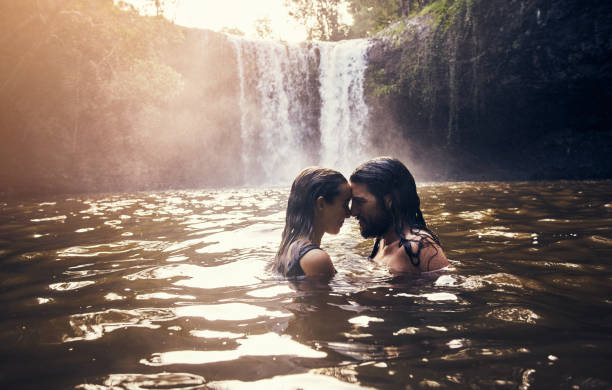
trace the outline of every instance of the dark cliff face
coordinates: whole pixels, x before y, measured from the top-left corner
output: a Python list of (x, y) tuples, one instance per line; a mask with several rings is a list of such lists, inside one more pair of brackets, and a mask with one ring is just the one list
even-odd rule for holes
[[(397, 23), (376, 37), (369, 52), (366, 88), (372, 149), (381, 154), (393, 154), (405, 160), (420, 180), (471, 180), (612, 178), (612, 2), (608, 0), (439, 0), (416, 16)], [(63, 40), (47, 40), (37, 54), (25, 60), (22, 51), (47, 30), (43, 22), (4, 48), (9, 77), (2, 91), (0, 174), (0, 195), (141, 190), (241, 185), (247, 175), (242, 160), (240, 81), (235, 42), (223, 33), (181, 28), (156, 19), (127, 15), (126, 25), (139, 25), (137, 45), (124, 43), (123, 51), (135, 50), (133, 58), (123, 52), (114, 54), (116, 16), (110, 15), (112, 22), (92, 25), (80, 19), (66, 24), (72, 29), (57, 31), (71, 46), (58, 45)], [(312, 106), (311, 110), (296, 110), (295, 121), (309, 123), (302, 142), (315, 158), (321, 148), (319, 131), (320, 107), (318, 57), (309, 66), (308, 88), (291, 104)], [(149, 46), (148, 34), (167, 38), (154, 41), (149, 51), (136, 49)], [(100, 37), (106, 37), (96, 50), (89, 50), (89, 45)]]
[(457, 0), (437, 2), (417, 16), (395, 24), (379, 35), (369, 53), (370, 65), (367, 76), (367, 94), (374, 131), (379, 134), (387, 132), (399, 133), (411, 143), (414, 155), (431, 168), (427, 170), (431, 179), (507, 179), (612, 178), (611, 151), (612, 113), (612, 5), (609, 1), (529, 0), (519, 1)]

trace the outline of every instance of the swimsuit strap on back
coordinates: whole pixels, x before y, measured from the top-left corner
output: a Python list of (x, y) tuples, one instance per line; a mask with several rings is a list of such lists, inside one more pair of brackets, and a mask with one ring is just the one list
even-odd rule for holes
[(302, 268), (300, 264), (300, 260), (305, 254), (314, 249), (320, 249), (319, 247), (313, 244), (309, 244), (304, 246), (300, 249), (295, 257), (291, 259), (287, 265), (287, 270), (285, 276), (289, 277), (293, 277), (305, 275), (305, 273)]
[(297, 260), (301, 259), (305, 254), (314, 249), (320, 249), (317, 245), (311, 244), (309, 244), (303, 247), (302, 247), (298, 253)]
[[(410, 241), (403, 237), (400, 237), (398, 248), (403, 246), (405, 251), (409, 258), (412, 265), (418, 267), (420, 263), (420, 252), (422, 245), (419, 241), (419, 246), (416, 255), (412, 254), (410, 247)], [(373, 248), (369, 258), (372, 259), (375, 257), (378, 252), (380, 244), (381, 237), (377, 237)], [(413, 259), (416, 257), (416, 260)]]
[(399, 247), (403, 246), (405, 251), (409, 258), (412, 265), (416, 267), (420, 266), (420, 252), (422, 248), (422, 243), (423, 242), (419, 241), (418, 246), (417, 253), (413, 254), (410, 247), (410, 241), (403, 237), (401, 237), (399, 243), (398, 247)]

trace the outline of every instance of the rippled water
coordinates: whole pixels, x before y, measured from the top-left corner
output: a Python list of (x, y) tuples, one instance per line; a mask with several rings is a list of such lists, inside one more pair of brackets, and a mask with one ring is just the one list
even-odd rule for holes
[(420, 190), (426, 218), (438, 233), (456, 271), (425, 279), (394, 279), (366, 259), (373, 242), (360, 238), (355, 222), (347, 222), (338, 236), (325, 236), (322, 245), (330, 253), (340, 273), (327, 285), (279, 280), (266, 269), (279, 243), (288, 189), (249, 189), (210, 191), (182, 191), (46, 198), (37, 200), (0, 202), (0, 388), (70, 389), (339, 388), (474, 388), (527, 388), (611, 389), (612, 375), (608, 366), (612, 360), (612, 182), (534, 182), (530, 183), (457, 183), (422, 186)]

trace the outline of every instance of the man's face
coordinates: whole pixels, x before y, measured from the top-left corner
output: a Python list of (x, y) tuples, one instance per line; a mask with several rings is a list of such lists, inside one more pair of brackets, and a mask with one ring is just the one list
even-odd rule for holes
[(377, 200), (375, 196), (368, 191), (367, 186), (363, 183), (351, 183), (352, 195), (351, 215), (358, 219), (362, 236), (366, 238), (376, 237), (384, 235), (392, 224), (392, 218), (391, 213), (384, 208)]

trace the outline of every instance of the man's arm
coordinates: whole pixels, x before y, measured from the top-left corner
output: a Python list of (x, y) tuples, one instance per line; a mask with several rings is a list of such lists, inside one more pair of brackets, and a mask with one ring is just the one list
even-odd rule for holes
[(402, 246), (398, 250), (394, 252), (393, 257), (389, 263), (391, 273), (404, 273), (427, 272), (438, 270), (450, 265), (441, 247), (428, 237), (420, 237), (420, 241), (410, 241), (405, 245), (410, 245), (411, 252), (417, 254), (419, 244), (423, 245), (418, 253), (418, 266), (413, 265), (415, 258), (411, 259), (406, 251)]
[(420, 262), (419, 267), (422, 272), (426, 272), (438, 270), (445, 267), (449, 265), (448, 259), (446, 257), (442, 249), (438, 244), (434, 243), (427, 243), (421, 250), (419, 256)]

